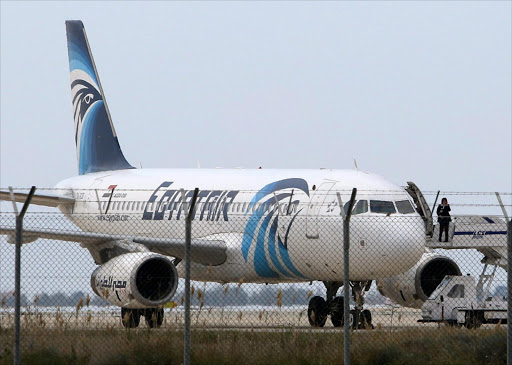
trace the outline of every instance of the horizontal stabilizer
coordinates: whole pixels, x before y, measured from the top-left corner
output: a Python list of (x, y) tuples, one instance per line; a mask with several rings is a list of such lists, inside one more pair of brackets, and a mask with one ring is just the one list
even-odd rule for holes
[[(125, 235), (116, 235), (96, 233), (80, 232), (38, 230), (24, 229), (23, 234), (23, 239), (24, 243), (30, 243), (40, 238), (45, 239), (52, 239), (64, 241), (78, 242), (87, 245), (99, 245), (107, 242), (114, 241), (128, 240), (146, 246), (150, 251), (182, 259), (184, 259), (185, 253), (185, 239), (156, 238), (150, 237), (137, 237)], [(226, 244), (223, 240), (193, 239), (191, 243), (191, 261), (205, 265), (219, 265), (225, 262), (227, 258), (226, 251)], [(0, 234), (4, 235), (8, 235), (7, 242), (14, 243), (15, 228), (0, 227)]]
[[(61, 204), (74, 204), (75, 200), (73, 198), (61, 197), (55, 195), (49, 194), (34, 194), (31, 201), (31, 204), (52, 207), (56, 207)], [(29, 194), (27, 193), (14, 193), (14, 197), (16, 202), (23, 203), (25, 202)], [(10, 193), (4, 191), (0, 191), (0, 200), (8, 201), (12, 201)]]

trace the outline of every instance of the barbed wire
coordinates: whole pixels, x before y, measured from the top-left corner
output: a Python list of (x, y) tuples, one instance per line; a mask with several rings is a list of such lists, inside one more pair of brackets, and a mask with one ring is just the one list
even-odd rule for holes
[[(497, 192), (502, 196), (512, 196), (512, 192), (478, 191), (442, 191), (444, 190), (434, 191), (426, 190), (421, 192), (424, 196), (427, 195), (450, 195), (473, 196), (495, 196)], [(76, 188), (72, 189), (66, 188), (40, 187), (36, 187), (38, 191), (62, 191), (66, 192), (75, 191), (81, 192), (92, 191), (107, 191), (113, 189), (103, 188), (94, 189), (92, 188)], [(402, 194), (406, 191), (399, 189), (394, 190), (372, 189), (358, 189), (359, 194), (369, 193), (390, 194), (394, 194), (398, 193)], [(116, 186), (115, 192), (122, 192), (138, 191), (142, 192), (154, 192), (156, 188), (117, 188)], [(311, 191), (322, 192), (328, 192), (329, 194), (344, 193), (351, 193), (352, 189), (336, 189), (336, 191), (321, 189), (311, 189)], [(227, 188), (218, 190), (236, 190), (242, 193), (255, 193), (260, 191), (263, 189), (250, 189)], [(12, 190), (25, 191), (29, 191), (31, 187), (13, 187)], [(0, 191), (5, 192), (9, 191), (9, 187), (0, 187)], [(174, 187), (172, 190), (179, 190), (182, 188), (187, 191), (192, 188)], [(404, 190), (408, 186), (402, 186)], [(213, 190), (211, 189), (199, 189), (202, 190)]]

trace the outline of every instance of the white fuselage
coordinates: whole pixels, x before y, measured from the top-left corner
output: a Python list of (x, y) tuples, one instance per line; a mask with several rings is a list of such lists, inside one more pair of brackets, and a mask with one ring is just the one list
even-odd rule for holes
[[(73, 197), (76, 201), (73, 207), (61, 207), (64, 214), (83, 231), (164, 238), (183, 238), (185, 233), (185, 218), (182, 201), (190, 201), (194, 188), (200, 188), (192, 226), (193, 238), (224, 240), (227, 245), (227, 260), (221, 265), (209, 267), (198, 264), (192, 264), (192, 280), (231, 282), (266, 282), (319, 280), (328, 281), (343, 281), (343, 223), (338, 197), (339, 192), (343, 205), (349, 201), (352, 188), (358, 188), (356, 200), (368, 203), (371, 208), (355, 210), (351, 220), (350, 253), (350, 280), (367, 280), (393, 276), (410, 269), (420, 258), (425, 248), (425, 233), (423, 221), (415, 211), (389, 213), (385, 214), (372, 212), (372, 201), (399, 202), (410, 201), (410, 197), (404, 189), (376, 175), (350, 170), (288, 170), (128, 169), (87, 174), (62, 181), (55, 188), (56, 195)], [(178, 265), (178, 271), (182, 276), (183, 265)]]

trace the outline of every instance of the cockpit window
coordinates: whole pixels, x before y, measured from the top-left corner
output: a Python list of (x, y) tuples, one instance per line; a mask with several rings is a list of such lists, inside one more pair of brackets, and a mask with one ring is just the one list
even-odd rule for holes
[(355, 206), (352, 213), (354, 215), (360, 214), (368, 212), (368, 204), (367, 200), (359, 200)]
[[(353, 210), (352, 211), (352, 215), (355, 215), (365, 213), (368, 211), (368, 204), (367, 200), (359, 200), (354, 206)], [(348, 203), (345, 203), (344, 208), (345, 216), (348, 212), (348, 210), (349, 202), (347, 202)]]
[(404, 200), (402, 201), (397, 201), (395, 202), (398, 212), (404, 214), (414, 213), (415, 211), (411, 204), (408, 200)]
[(370, 208), (371, 212), (376, 213), (396, 213), (396, 210), (394, 205), (393, 202), (389, 201), (374, 200), (370, 200)]

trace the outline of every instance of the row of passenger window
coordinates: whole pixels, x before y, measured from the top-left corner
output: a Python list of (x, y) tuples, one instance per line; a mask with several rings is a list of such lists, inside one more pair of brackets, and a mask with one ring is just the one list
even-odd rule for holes
[[(159, 212), (166, 210), (177, 210), (180, 208), (181, 202), (177, 202), (162, 204), (155, 202), (150, 203), (139, 201), (114, 201), (110, 203), (109, 211), (131, 211), (136, 212), (145, 210), (146, 206), (148, 211), (152, 211), (157, 208)], [(272, 211), (275, 207), (275, 203), (258, 203), (254, 204), (246, 203), (230, 203), (227, 208), (228, 212), (237, 213)], [(282, 203), (279, 205), (279, 209), (282, 214), (297, 213), (298, 201), (289, 205), (288, 203)], [(206, 210), (216, 209), (217, 202), (206, 203), (208, 206)], [(105, 201), (102, 204), (102, 210), (105, 211), (109, 202)], [(199, 203), (197, 209), (202, 210), (205, 203), (203, 203)], [(223, 211), (226, 203), (221, 203), (219, 210)]]
[[(414, 213), (415, 211), (411, 204), (408, 200), (396, 201), (369, 200), (369, 205), (367, 200), (358, 200), (353, 208), (352, 215), (367, 213), (369, 209), (373, 213), (392, 214), (398, 212), (402, 214)], [(144, 211), (148, 203), (148, 211), (153, 211), (156, 207), (159, 211), (168, 210), (175, 210), (179, 209), (181, 202), (168, 203), (164, 204), (160, 204), (156, 202), (149, 203), (140, 201), (115, 201), (110, 203), (109, 211)], [(257, 212), (262, 212), (274, 210), (275, 203), (258, 203), (254, 204), (246, 203), (232, 203), (228, 205), (228, 212), (236, 213)], [(298, 202), (290, 204), (286, 203), (280, 203), (279, 208), (281, 214), (289, 214), (297, 212)], [(206, 210), (214, 209), (217, 203), (205, 203), (209, 205)], [(102, 204), (102, 211), (106, 210), (108, 202), (104, 201)], [(345, 214), (347, 214), (349, 202), (344, 205)], [(204, 203), (199, 203), (198, 209), (202, 209)], [(221, 203), (220, 210), (223, 211), (225, 203)]]
[[(414, 213), (415, 211), (411, 204), (408, 200), (396, 201), (370, 200), (369, 203), (370, 212), (374, 213), (378, 213), (391, 214), (398, 212), (404, 214)], [(362, 214), (368, 212), (368, 200), (359, 200), (354, 206), (352, 211), (352, 215)], [(349, 203), (346, 203), (344, 206), (345, 215), (348, 213), (348, 209)]]

